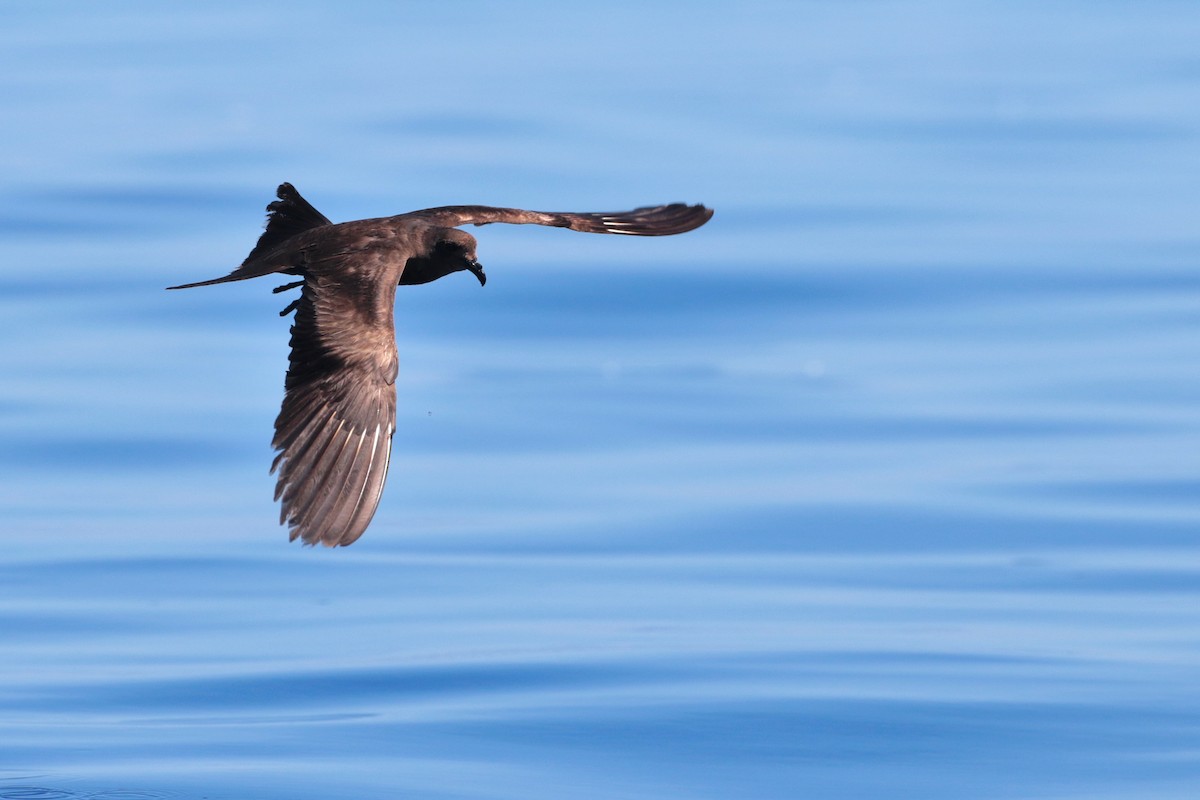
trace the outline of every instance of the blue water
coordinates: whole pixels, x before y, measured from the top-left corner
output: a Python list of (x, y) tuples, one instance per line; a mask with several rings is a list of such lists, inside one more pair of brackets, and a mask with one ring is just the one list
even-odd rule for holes
[[(1200, 797), (1200, 12), (1189, 3), (313, 3), (98, 4), (74, 1), (6, 6), (0, 31), (0, 374), (0, 799), (401, 798), (877, 798), (1093, 800)], [(336, 221), (459, 202), (598, 211), (679, 200), (715, 207), (711, 224), (680, 238), (628, 239), (513, 226), (477, 229), (487, 288), (462, 275), (399, 292), (400, 408), (390, 482), (373, 526), (354, 547), (332, 551), (289, 545), (272, 502), (270, 431), (282, 394), (288, 324), (267, 280), (168, 294), (164, 286), (226, 274), (251, 248), (276, 185), (286, 179)]]

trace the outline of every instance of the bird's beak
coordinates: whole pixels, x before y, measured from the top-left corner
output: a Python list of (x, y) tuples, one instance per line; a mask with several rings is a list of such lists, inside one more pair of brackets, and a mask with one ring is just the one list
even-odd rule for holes
[(478, 280), (481, 286), (486, 285), (486, 275), (481, 264), (477, 261), (473, 261), (468, 264), (467, 268)]

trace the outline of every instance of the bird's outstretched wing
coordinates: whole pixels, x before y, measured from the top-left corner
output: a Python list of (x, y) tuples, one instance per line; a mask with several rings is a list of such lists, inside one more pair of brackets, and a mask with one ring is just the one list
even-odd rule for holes
[(683, 233), (699, 227), (711, 218), (713, 211), (702, 205), (690, 205), (676, 203), (618, 212), (543, 212), (485, 206), (448, 206), (412, 212), (403, 216), (420, 218), (434, 225), (452, 227), (470, 224), (483, 225), (492, 223), (531, 224), (567, 228), (581, 232), (650, 236), (659, 236)]
[(348, 545), (361, 536), (376, 511), (387, 473), (395, 424), (397, 359), (392, 312), (396, 283), (395, 274), (383, 269), (382, 273), (347, 272), (327, 278), (324, 274), (306, 274), (292, 330), (285, 398), (275, 424), (274, 447), (279, 450), (271, 469), (278, 476), (275, 495), (282, 503), (280, 521), (288, 523), (290, 539), (300, 538), (307, 544)]

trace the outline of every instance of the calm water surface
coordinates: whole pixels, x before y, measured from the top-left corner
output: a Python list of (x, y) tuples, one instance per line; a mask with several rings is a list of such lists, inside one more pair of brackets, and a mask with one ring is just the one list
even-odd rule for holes
[[(0, 799), (133, 798), (1194, 798), (1200, 796), (1200, 67), (1200, 13), (1188, 3), (914, 3), (562, 4), (210, 3), (197, 8), (69, 2), (8, 7), (0, 31), (0, 229), (6, 252), (0, 277)], [(282, 392), (288, 326), (269, 280), (167, 294), (162, 286), (225, 274), (250, 250), (276, 183), (289, 179), (335, 221), (463, 201), (583, 211), (679, 200), (715, 206), (714, 222), (689, 236), (642, 241), (515, 227), (477, 230), (488, 287), (462, 276), (399, 292), (400, 409), (390, 484), (371, 530), (349, 550), (289, 547), (271, 501), (269, 434)]]

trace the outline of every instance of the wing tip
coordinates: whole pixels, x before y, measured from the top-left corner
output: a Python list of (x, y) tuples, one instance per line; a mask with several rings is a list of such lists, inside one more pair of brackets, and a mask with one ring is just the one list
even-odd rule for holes
[[(277, 502), (282, 497), (280, 523), (288, 526), (289, 541), (300, 539), (304, 546), (322, 545), (331, 548), (350, 545), (362, 536), (375, 516), (385, 483), (390, 462), (393, 423), (378, 423), (373, 432), (362, 431), (342, 433), (341, 425), (331, 434), (312, 436), (292, 454), (288, 448), (297, 443), (290, 440), (279, 440), (276, 445), (283, 444), (272, 465), (272, 472), (279, 471), (275, 494)], [(293, 457), (298, 459), (300, 472), (294, 472), (288, 461)], [(316, 452), (309, 449), (311, 444), (316, 444)]]
[(638, 208), (630, 212), (623, 212), (593, 215), (592, 219), (600, 226), (590, 229), (599, 232), (627, 235), (652, 236), (674, 235), (691, 231), (707, 223), (714, 216), (714, 210), (701, 204), (672, 203), (664, 205)]

